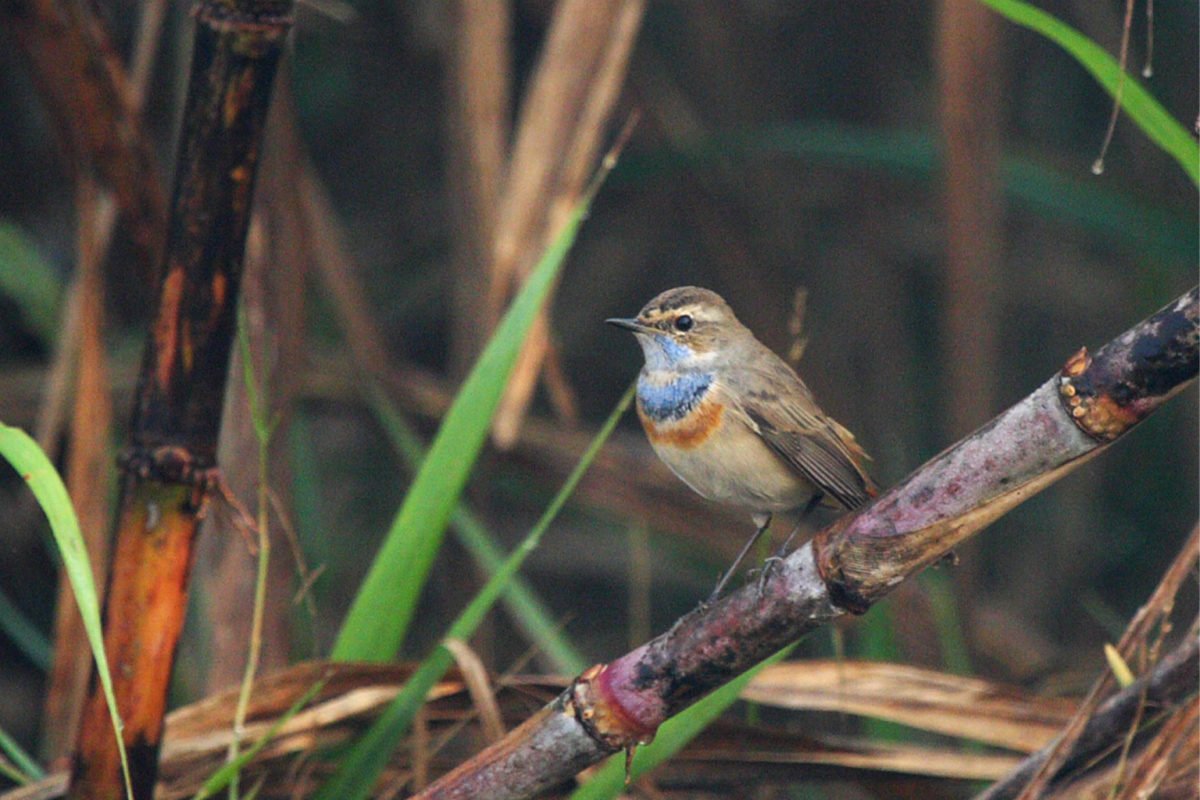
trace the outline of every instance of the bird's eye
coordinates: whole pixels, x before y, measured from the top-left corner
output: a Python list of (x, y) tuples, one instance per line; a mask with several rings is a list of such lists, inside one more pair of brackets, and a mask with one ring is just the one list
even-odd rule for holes
[(678, 331), (685, 332), (692, 329), (694, 323), (693, 319), (690, 315), (684, 314), (676, 318), (674, 324), (675, 327)]

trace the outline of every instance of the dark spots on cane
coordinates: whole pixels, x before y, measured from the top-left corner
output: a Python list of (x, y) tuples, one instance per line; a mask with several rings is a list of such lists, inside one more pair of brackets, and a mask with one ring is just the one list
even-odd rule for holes
[(1195, 357), (1196, 341), (1199, 335), (1195, 319), (1191, 319), (1185, 314), (1165, 315), (1149, 335), (1139, 337), (1133, 342), (1129, 352), (1130, 358), (1136, 369), (1134, 382), (1142, 386), (1146, 393), (1153, 395), (1163, 394), (1172, 387), (1197, 374), (1200, 363)]
[(736, 664), (740, 661), (740, 654), (738, 650), (731, 645), (727, 638), (724, 643), (717, 647), (712, 653), (711, 663), (715, 668), (728, 671)]
[(672, 713), (687, 706), (704, 695), (707, 690), (699, 681), (695, 680), (686, 683), (679, 683), (670, 685), (664, 696), (668, 708)]
[(676, 676), (666, 687), (663, 695), (671, 714), (687, 706), (709, 693), (713, 687), (722, 684), (734, 676), (734, 666), (740, 663), (735, 652), (718, 652), (703, 663), (697, 665), (697, 669), (685, 676)]
[(919, 508), (923, 506), (933, 498), (935, 491), (931, 486), (924, 487), (915, 494), (912, 501), (912, 506), (915, 508)]
[(1111, 388), (1110, 396), (1112, 400), (1122, 406), (1127, 405), (1135, 400), (1139, 393), (1135, 388), (1126, 383), (1118, 383)]
[(637, 664), (634, 673), (633, 686), (639, 690), (650, 688), (660, 681), (666, 680), (668, 683), (674, 679), (674, 671), (669, 662), (665, 664), (661, 664), (649, 656)]
[(774, 638), (783, 635), (785, 631), (793, 630), (795, 625), (795, 620), (788, 615), (772, 614), (767, 614), (762, 617), (761, 633), (760, 638), (765, 640)]
[(838, 578), (831, 576), (826, 579), (826, 584), (832, 604), (845, 611), (855, 615), (863, 615), (869, 610), (874, 599), (862, 593), (848, 583)]

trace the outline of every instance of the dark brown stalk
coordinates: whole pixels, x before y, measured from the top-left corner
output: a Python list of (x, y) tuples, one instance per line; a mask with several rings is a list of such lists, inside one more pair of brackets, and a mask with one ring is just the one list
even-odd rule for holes
[[(1077, 770), (1086, 768), (1100, 757), (1118, 750), (1142, 704), (1150, 714), (1175, 707), (1196, 693), (1200, 677), (1200, 642), (1194, 637), (1188, 637), (1175, 650), (1164, 657), (1154, 669), (1108, 699), (1089, 717), (1080, 735), (1070, 748), (1058, 774), (1063, 781)], [(976, 800), (1013, 800), (1056, 752), (1053, 742), (1029, 757), (1014, 771), (979, 796)]]
[(839, 520), (789, 556), (760, 586), (751, 585), (679, 620), (669, 631), (613, 662), (589, 669), (564, 693), (504, 739), (455, 769), (418, 796), (424, 798), (524, 798), (571, 777), (579, 770), (615, 752), (649, 740), (665, 720), (787, 644), (846, 613), (862, 613), (898, 585), (945, 556), (957, 544), (1098, 453), (1195, 378), (1200, 364), (1197, 324), (1200, 319), (1200, 290), (1194, 289), (1090, 356), (1083, 349), (1068, 361), (1062, 372), (996, 419), (930, 461), (862, 511)]
[[(206, 500), (218, 484), (215, 457), (253, 187), (274, 72), (290, 22), (291, 3), (286, 0), (247, 0), (237, 4), (201, 2), (196, 9), (192, 67), (177, 160), (176, 177), (156, 313), (142, 364), (119, 503), (116, 548), (105, 611), (105, 644), (128, 750), (135, 798), (152, 798), (167, 690), (183, 618), (196, 528)], [(120, 765), (105, 701), (94, 680), (86, 708), (71, 782), (70, 797), (109, 800), (123, 795)]]
[(105, 28), (88, 3), (77, 0), (0, 0), (0, 18), (6, 31), (11, 32), (31, 67), (31, 74), (68, 157), (69, 168), (75, 173), (93, 168), (102, 184), (112, 191), (138, 250), (138, 272), (149, 286), (161, 248), (167, 204), (152, 147), (135, 104), (127, 74)]
[[(67, 485), (75, 504), (98, 584), (102, 587), (108, 570), (108, 531), (111, 464), (107, 463), (113, 403), (103, 346), (103, 269), (113, 237), (118, 210), (108, 192), (96, 187), (90, 152), (74, 152), (70, 159), (77, 164), (77, 210), (79, 221), (79, 271), (71, 286), (64, 324), (56, 345), (47, 383), (46, 400), (38, 414), (38, 442), (50, 453), (57, 452), (74, 365), (79, 364), (75, 381), (75, 408)], [(45, 691), (41, 753), (49, 761), (68, 755), (76, 740), (93, 659), (65, 572), (60, 574), (55, 626), (54, 662)], [(127, 117), (138, 121), (158, 44), (165, 7), (165, 0), (154, 0), (144, 5), (135, 40), (134, 68), (126, 83), (120, 64), (110, 58), (104, 59), (111, 73), (87, 76), (86, 80), (111, 80), (114, 87), (126, 86)], [(136, 161), (143, 157), (134, 151), (147, 150), (143, 131), (137, 131), (129, 158)], [(151, 253), (143, 246), (141, 272), (148, 277), (156, 265), (150, 259)], [(157, 175), (147, 173), (141, 180), (154, 183), (147, 196), (163, 196)], [(154, 219), (153, 236), (162, 237), (165, 219)], [(83, 143), (67, 140), (67, 150), (78, 150)], [(86, 19), (87, 8), (78, 9), (78, 20)], [(165, 208), (158, 207), (155, 213), (165, 215)], [(98, 24), (92, 28), (104, 39)], [(130, 217), (134, 230), (140, 224)]]

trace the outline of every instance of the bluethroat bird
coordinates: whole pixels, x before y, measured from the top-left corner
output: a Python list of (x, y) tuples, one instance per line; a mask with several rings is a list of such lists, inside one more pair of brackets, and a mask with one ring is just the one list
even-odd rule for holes
[(634, 332), (646, 358), (637, 383), (637, 413), (655, 452), (681, 480), (704, 498), (749, 510), (757, 529), (709, 597), (715, 599), (776, 513), (801, 510), (804, 515), (821, 503), (850, 510), (862, 505), (877, 492), (862, 463), (869, 458), (850, 432), (821, 411), (808, 388), (791, 367), (755, 337), (717, 293), (691, 286), (671, 289), (650, 300), (634, 319), (606, 319), (607, 323)]

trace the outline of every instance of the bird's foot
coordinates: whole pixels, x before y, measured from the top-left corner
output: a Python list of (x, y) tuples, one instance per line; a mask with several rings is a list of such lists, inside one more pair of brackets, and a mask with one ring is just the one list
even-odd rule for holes
[(757, 583), (757, 592), (760, 600), (764, 595), (766, 584), (770, 580), (771, 574), (776, 567), (784, 561), (784, 555), (780, 553), (764, 559), (763, 565), (759, 572)]

